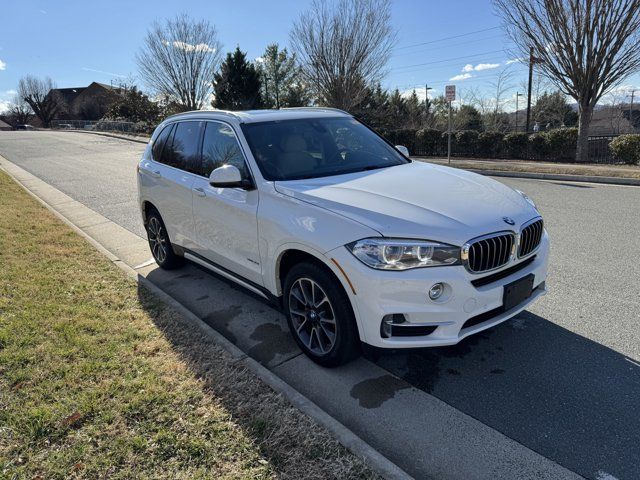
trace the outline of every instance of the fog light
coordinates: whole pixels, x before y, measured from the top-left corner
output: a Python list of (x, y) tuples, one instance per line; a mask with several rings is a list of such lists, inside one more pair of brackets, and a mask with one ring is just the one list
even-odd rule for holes
[(436, 300), (441, 297), (441, 296), (444, 292), (444, 285), (441, 283), (436, 283), (430, 288), (429, 293), (429, 298), (432, 300)]
[(381, 324), (381, 336), (384, 338), (390, 338), (393, 333), (393, 328), (392, 328), (394, 324), (400, 324), (405, 323), (406, 319), (403, 314), (388, 314), (383, 317)]

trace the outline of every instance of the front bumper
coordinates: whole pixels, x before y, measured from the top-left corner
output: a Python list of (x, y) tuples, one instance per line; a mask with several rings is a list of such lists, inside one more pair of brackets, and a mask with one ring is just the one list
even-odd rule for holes
[[(383, 271), (370, 268), (360, 262), (343, 246), (327, 253), (328, 257), (336, 260), (341, 266), (353, 286), (353, 291), (347, 286), (347, 290), (353, 305), (362, 341), (372, 346), (384, 348), (410, 348), (453, 345), (468, 336), (496, 325), (518, 314), (547, 292), (545, 284), (548, 267), (549, 239), (545, 231), (533, 261), (518, 271), (487, 285), (476, 287), (470, 281), (490, 274), (471, 274), (462, 266), (422, 268), (403, 271)], [(403, 314), (409, 326), (437, 327), (430, 334), (419, 336), (394, 336), (384, 339), (380, 330), (382, 318), (391, 314)], [(508, 311), (502, 311), (504, 285), (530, 274), (534, 275), (534, 291), (528, 299)], [(442, 298), (436, 301), (429, 300), (428, 289), (436, 282), (443, 282), (450, 287)], [(522, 262), (518, 260), (505, 266), (503, 270)]]

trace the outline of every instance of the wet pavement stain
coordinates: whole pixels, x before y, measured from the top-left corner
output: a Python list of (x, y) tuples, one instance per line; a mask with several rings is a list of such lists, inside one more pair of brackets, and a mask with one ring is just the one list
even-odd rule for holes
[(490, 373), (495, 374), (502, 374), (506, 372), (506, 370), (498, 368), (499, 369), (494, 369), (490, 371)]
[(250, 339), (259, 342), (248, 350), (248, 355), (263, 364), (267, 364), (275, 359), (277, 355), (285, 355), (299, 352), (297, 347), (288, 330), (283, 330), (278, 324), (270, 323), (266, 323), (257, 326), (250, 336)]
[(187, 278), (191, 277), (191, 274), (187, 273), (183, 274), (182, 274), (176, 277), (176, 278), (181, 279)]
[(241, 306), (233, 305), (224, 309), (214, 311), (202, 318), (203, 321), (220, 333), (231, 342), (235, 344), (237, 343), (237, 337), (230, 331), (229, 326), (232, 320), (242, 312)]
[(196, 297), (196, 301), (202, 301), (209, 298), (209, 295), (205, 295), (201, 296), (197, 298)]
[(351, 397), (358, 400), (360, 406), (364, 408), (371, 409), (380, 407), (385, 402), (391, 399), (400, 391), (411, 387), (406, 382), (394, 376), (388, 374), (378, 377), (362, 381), (353, 386), (350, 392)]
[(493, 330), (486, 330), (465, 339), (457, 345), (445, 347), (426, 348), (408, 353), (403, 353), (399, 351), (383, 354), (377, 359), (375, 363), (414, 386), (428, 393), (433, 393), (435, 387), (441, 376), (443, 370), (450, 375), (457, 376), (465, 372), (447, 366), (451, 360), (463, 359), (467, 356), (477, 352), (479, 345), (483, 345), (492, 334)]

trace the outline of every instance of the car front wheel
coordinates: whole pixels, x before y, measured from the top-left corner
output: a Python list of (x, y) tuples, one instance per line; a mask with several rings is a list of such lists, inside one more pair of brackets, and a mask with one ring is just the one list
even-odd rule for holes
[(324, 268), (312, 263), (302, 263), (293, 267), (287, 275), (285, 280), (284, 307), (291, 332), (300, 348), (315, 362), (326, 367), (339, 366), (352, 360), (360, 354), (360, 347), (354, 315), (346, 292), (331, 274)]

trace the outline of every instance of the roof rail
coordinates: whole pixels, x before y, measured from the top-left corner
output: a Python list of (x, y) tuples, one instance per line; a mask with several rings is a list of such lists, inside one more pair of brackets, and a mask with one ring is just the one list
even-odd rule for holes
[(183, 112), (177, 113), (169, 116), (164, 119), (167, 120), (171, 118), (184, 115), (193, 115), (207, 113), (214, 113), (221, 114), (236, 118), (241, 118), (235, 112), (224, 110), (215, 109), (211, 110), (194, 110)]
[(322, 110), (333, 111), (343, 113), (347, 115), (351, 115), (350, 113), (340, 109), (331, 107), (313, 106), (309, 106), (305, 107), (285, 107), (280, 109), (283, 110), (312, 110), (310, 111), (318, 110)]

